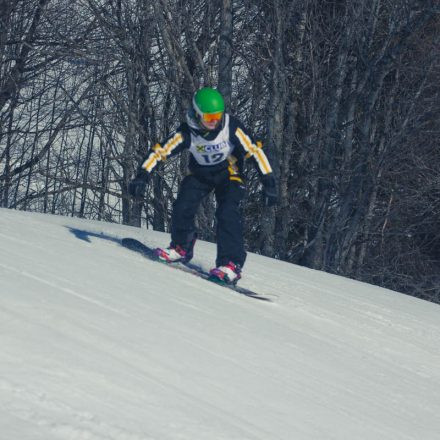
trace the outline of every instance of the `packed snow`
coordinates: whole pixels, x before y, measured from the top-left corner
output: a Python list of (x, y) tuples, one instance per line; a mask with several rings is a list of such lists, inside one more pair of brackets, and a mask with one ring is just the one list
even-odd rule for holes
[[(123, 237), (137, 238), (150, 246), (168, 245), (168, 234), (107, 223), (0, 209), (0, 440), (367, 440), (436, 440), (440, 438), (440, 306), (398, 293), (252, 254), (248, 256), (241, 285), (273, 300), (269, 303), (248, 298), (217, 285), (150, 260), (119, 245)], [(215, 245), (198, 241), (194, 261), (208, 270), (215, 261)]]

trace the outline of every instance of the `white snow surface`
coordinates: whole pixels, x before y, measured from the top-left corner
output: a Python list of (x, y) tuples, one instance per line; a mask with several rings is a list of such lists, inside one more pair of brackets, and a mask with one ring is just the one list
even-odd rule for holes
[[(0, 209), (0, 440), (342, 440), (346, 439), (435, 440), (440, 438), (440, 306), (395, 292), (249, 253), (240, 285), (272, 297), (273, 304), (242, 296), (204, 280), (147, 259), (119, 245), (121, 237), (134, 237), (151, 246), (167, 246), (170, 235), (147, 230), (100, 222)], [(215, 259), (215, 245), (198, 241), (194, 261), (209, 270)]]

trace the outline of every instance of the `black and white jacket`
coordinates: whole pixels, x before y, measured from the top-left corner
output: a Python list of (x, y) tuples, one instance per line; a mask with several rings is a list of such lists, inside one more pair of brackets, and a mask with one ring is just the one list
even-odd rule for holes
[(189, 166), (190, 170), (194, 175), (202, 177), (228, 172), (231, 180), (242, 181), (241, 176), (243, 169), (244, 160), (250, 158), (254, 162), (261, 177), (265, 180), (272, 175), (272, 168), (260, 142), (256, 142), (246, 130), (238, 119), (225, 112), (220, 128), (212, 131), (203, 131), (197, 123), (192, 112), (189, 111), (185, 122), (180, 125), (177, 130), (162, 142), (153, 146), (142, 163), (140, 172), (151, 173), (158, 163), (187, 149), (191, 152)]

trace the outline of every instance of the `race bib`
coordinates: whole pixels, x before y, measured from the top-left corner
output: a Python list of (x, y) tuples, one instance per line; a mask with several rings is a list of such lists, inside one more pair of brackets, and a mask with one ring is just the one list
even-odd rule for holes
[(229, 115), (225, 114), (225, 121), (223, 129), (219, 132), (215, 139), (207, 141), (204, 137), (193, 134), (191, 136), (191, 142), (190, 151), (199, 165), (206, 166), (213, 166), (221, 162), (225, 161), (232, 152), (233, 146), (229, 139)]

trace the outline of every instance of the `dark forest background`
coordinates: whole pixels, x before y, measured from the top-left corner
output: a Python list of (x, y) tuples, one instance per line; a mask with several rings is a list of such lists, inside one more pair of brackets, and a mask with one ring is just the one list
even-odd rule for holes
[[(245, 209), (247, 249), (258, 253), (393, 289), (440, 303), (440, 6), (435, 0), (209, 0), (0, 0), (0, 207), (96, 219), (168, 231), (171, 206), (186, 169), (186, 154), (161, 164), (148, 186), (144, 203), (134, 203), (127, 195), (127, 185), (148, 148), (178, 126), (197, 87), (206, 85), (220, 88), (231, 112), (239, 117), (263, 144), (280, 182), (280, 204), (275, 209), (262, 210), (257, 172), (250, 167), (246, 172), (248, 191)], [(214, 199), (205, 200), (196, 220), (203, 239), (214, 241)]]

